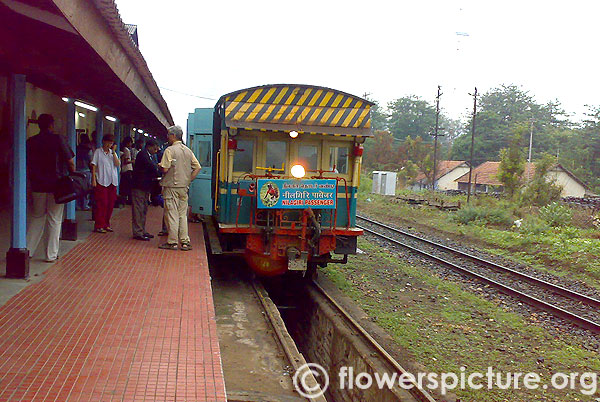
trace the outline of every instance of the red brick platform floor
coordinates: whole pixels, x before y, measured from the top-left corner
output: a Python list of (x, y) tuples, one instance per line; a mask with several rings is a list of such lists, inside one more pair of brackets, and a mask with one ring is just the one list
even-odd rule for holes
[[(131, 239), (130, 208), (116, 212), (112, 222), (116, 233), (100, 234), (94, 233), (49, 268), (42, 281), (26, 288), (0, 307), (0, 401), (163, 401), (209, 402), (226, 401), (208, 267), (201, 224), (190, 224), (190, 233), (194, 249), (188, 252), (157, 249), (161, 237), (145, 243)], [(162, 209), (150, 208), (148, 228), (152, 234), (159, 232)]]

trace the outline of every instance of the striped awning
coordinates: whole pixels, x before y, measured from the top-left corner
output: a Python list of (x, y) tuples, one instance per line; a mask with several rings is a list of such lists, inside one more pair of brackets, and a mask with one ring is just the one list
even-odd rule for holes
[(371, 130), (370, 109), (373, 104), (367, 100), (339, 91), (322, 87), (303, 85), (278, 84), (256, 87), (241, 90), (222, 96), (218, 104), (227, 127), (276, 131), (289, 131), (294, 130), (299, 132), (364, 136), (371, 136)]

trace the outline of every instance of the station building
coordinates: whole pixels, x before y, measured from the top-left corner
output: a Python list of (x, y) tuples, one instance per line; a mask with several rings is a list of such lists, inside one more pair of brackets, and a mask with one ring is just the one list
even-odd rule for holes
[[(173, 119), (154, 79), (137, 45), (137, 31), (134, 26), (124, 26), (114, 0), (0, 0), (0, 211), (5, 223), (5, 237), (10, 232), (10, 245), (7, 251), (6, 268), (7, 277), (22, 278), (27, 277), (29, 260), (26, 246), (27, 209), (26, 140), (39, 132), (36, 118), (43, 113), (53, 114), (55, 133), (64, 135), (74, 152), (82, 135), (87, 135), (100, 146), (103, 134), (115, 134), (117, 145), (126, 136), (136, 137), (143, 135), (166, 139), (166, 127), (173, 124)], [(67, 240), (77, 240), (77, 229), (74, 202), (66, 206), (62, 237)]]

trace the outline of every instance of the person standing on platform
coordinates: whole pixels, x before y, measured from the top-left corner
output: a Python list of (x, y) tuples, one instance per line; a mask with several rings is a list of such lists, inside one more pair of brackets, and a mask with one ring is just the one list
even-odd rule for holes
[(168, 130), (168, 141), (170, 145), (165, 151), (159, 164), (164, 174), (161, 180), (162, 194), (164, 199), (168, 238), (167, 242), (158, 247), (164, 249), (177, 250), (180, 242), (182, 251), (192, 250), (188, 233), (187, 213), (188, 209), (188, 193), (190, 184), (200, 171), (201, 167), (193, 152), (182, 143), (183, 132), (180, 126), (170, 126)]
[(104, 135), (102, 141), (102, 147), (97, 149), (94, 153), (92, 161), (92, 185), (94, 188), (94, 195), (96, 203), (95, 220), (94, 231), (99, 233), (114, 232), (110, 225), (110, 221), (116, 198), (116, 191), (118, 183), (118, 168), (120, 165), (120, 161), (116, 151), (116, 146), (113, 135)]
[(125, 204), (131, 204), (131, 195), (133, 168), (133, 158), (132, 156), (133, 142), (132, 138), (128, 136), (123, 140), (121, 148), (122, 153), (121, 158), (121, 169), (120, 194), (125, 197)]
[(153, 187), (156, 183), (160, 175), (157, 164), (154, 157), (158, 150), (158, 144), (153, 140), (148, 140), (144, 149), (138, 152), (133, 172), (132, 201), (132, 226), (133, 238), (137, 240), (147, 241), (154, 236), (145, 231), (146, 218), (150, 196)]
[[(88, 135), (84, 133), (80, 138), (80, 142), (77, 147), (76, 158), (76, 167), (77, 171), (83, 174), (88, 187), (91, 185), (91, 162), (93, 155), (91, 144)], [(88, 211), (90, 202), (89, 197), (89, 193), (78, 198), (76, 205), (79, 210)]]
[(40, 133), (28, 139), (26, 143), (27, 161), (27, 173), (31, 184), (33, 205), (27, 235), (27, 245), (30, 256), (34, 254), (47, 227), (48, 233), (46, 252), (46, 262), (55, 262), (58, 258), (60, 235), (64, 208), (64, 204), (56, 204), (53, 194), (59, 178), (70, 172), (75, 172), (74, 154), (62, 136), (53, 133), (54, 117), (49, 114), (40, 114), (37, 123), (40, 129)]

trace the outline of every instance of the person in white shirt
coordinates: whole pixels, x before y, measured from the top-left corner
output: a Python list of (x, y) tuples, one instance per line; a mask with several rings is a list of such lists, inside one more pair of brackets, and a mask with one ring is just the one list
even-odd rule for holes
[(94, 231), (100, 233), (112, 232), (113, 230), (110, 226), (110, 221), (116, 197), (116, 191), (118, 183), (118, 168), (120, 165), (120, 161), (116, 151), (116, 146), (114, 142), (114, 136), (110, 135), (104, 135), (101, 148), (95, 150), (91, 164), (92, 166), (92, 184), (94, 188), (94, 194), (96, 202), (95, 219)]

